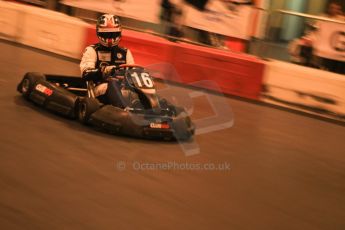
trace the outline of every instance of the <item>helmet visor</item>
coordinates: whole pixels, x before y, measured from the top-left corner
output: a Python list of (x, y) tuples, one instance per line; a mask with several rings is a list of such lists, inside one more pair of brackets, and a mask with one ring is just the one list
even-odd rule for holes
[(121, 36), (121, 33), (119, 32), (100, 32), (99, 31), (98, 36), (104, 39), (115, 39)]

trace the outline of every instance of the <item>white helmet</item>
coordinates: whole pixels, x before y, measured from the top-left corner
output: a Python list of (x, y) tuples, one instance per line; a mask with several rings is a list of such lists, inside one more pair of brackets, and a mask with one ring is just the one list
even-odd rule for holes
[(117, 16), (109, 14), (104, 14), (98, 18), (96, 28), (97, 36), (99, 40), (100, 43), (104, 46), (109, 47), (117, 46), (121, 38), (122, 27), (121, 26), (119, 18)]

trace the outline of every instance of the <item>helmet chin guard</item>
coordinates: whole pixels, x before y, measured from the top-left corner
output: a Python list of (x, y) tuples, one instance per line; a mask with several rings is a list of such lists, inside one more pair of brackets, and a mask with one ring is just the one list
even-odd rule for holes
[(119, 43), (121, 39), (121, 37), (111, 38), (106, 38), (99, 36), (98, 37), (99, 41), (102, 45), (106, 47), (110, 47), (117, 46)]
[(116, 16), (109, 14), (103, 14), (97, 21), (96, 30), (99, 41), (103, 46), (110, 47), (116, 46), (119, 44), (121, 37), (122, 30), (119, 18)]

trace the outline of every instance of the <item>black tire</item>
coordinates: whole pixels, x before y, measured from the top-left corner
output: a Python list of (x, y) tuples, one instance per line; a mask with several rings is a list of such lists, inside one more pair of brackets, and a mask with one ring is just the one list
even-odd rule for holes
[(97, 99), (91, 98), (84, 98), (80, 100), (78, 104), (77, 115), (79, 121), (83, 124), (88, 124), (89, 120), (91, 115), (99, 109), (101, 105)]
[(190, 132), (189, 129), (191, 126), (191, 119), (189, 117), (185, 117), (187, 118), (182, 122), (179, 125), (175, 131), (175, 136), (176, 140), (181, 141), (185, 141), (189, 140), (193, 136), (194, 132)]
[(183, 107), (176, 106), (169, 102), (164, 98), (162, 99), (160, 99), (160, 104), (162, 108), (168, 108), (173, 114), (171, 115), (177, 116), (181, 113), (186, 111), (185, 110)]
[(28, 99), (37, 82), (41, 80), (45, 80), (46, 79), (44, 75), (41, 73), (29, 72), (24, 75), (23, 79), (19, 85), (18, 85), (17, 89), (24, 97)]

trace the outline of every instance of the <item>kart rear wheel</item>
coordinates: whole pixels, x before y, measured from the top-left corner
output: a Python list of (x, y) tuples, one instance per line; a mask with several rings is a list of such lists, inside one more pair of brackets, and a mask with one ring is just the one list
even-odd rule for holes
[(91, 115), (99, 109), (101, 105), (98, 101), (97, 99), (91, 98), (83, 98), (85, 99), (81, 99), (78, 105), (77, 116), (78, 116), (78, 120), (83, 124), (88, 124), (89, 120)]
[(29, 72), (30, 73), (26, 73), (22, 81), (18, 86), (18, 91), (22, 93), (22, 94), (25, 98), (29, 98), (30, 93), (31, 93), (34, 88), (37, 81), (41, 80), (45, 80), (45, 76), (43, 74), (39, 73)]

